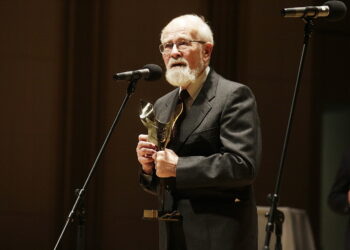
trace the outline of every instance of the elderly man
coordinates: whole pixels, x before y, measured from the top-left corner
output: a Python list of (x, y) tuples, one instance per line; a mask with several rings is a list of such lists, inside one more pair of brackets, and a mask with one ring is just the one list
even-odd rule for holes
[[(158, 121), (166, 121), (175, 116), (181, 116), (175, 124), (173, 137), (165, 150), (158, 151), (155, 145), (147, 141), (147, 135), (140, 135), (136, 151), (142, 170), (139, 181), (146, 191), (155, 193), (158, 178), (172, 178), (174, 182), (171, 193), (175, 206), (184, 218), (177, 222), (159, 221), (159, 233), (160, 249), (165, 250), (247, 250), (257, 249), (257, 221), (256, 208), (252, 185), (257, 175), (261, 148), (260, 143), (260, 130), (255, 99), (249, 88), (244, 85), (224, 79), (208, 66), (214, 44), (212, 32), (210, 28), (201, 17), (194, 15), (184, 15), (174, 19), (162, 30), (160, 50), (167, 70), (166, 79), (171, 85), (179, 87), (157, 100), (154, 107)], [(178, 112), (179, 97), (184, 104), (184, 115)]]

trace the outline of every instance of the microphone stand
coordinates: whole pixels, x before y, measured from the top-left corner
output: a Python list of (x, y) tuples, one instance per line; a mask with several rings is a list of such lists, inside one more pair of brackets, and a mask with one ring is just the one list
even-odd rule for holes
[(141, 77), (141, 76), (135, 73), (130, 80), (127, 90), (127, 92), (121, 105), (112, 124), (102, 145), (90, 171), (86, 179), (82, 188), (75, 190), (77, 197), (71, 210), (67, 218), (64, 226), (55, 245), (54, 250), (56, 250), (60, 243), (69, 223), (73, 221), (73, 217), (76, 216), (78, 224), (77, 235), (76, 250), (83, 250), (85, 247), (85, 221), (86, 223), (85, 214), (85, 209), (83, 203), (83, 199), (85, 195), (87, 187), (92, 177), (98, 163), (115, 128), (119, 121), (121, 114), (124, 109), (129, 98), (135, 91), (137, 82)]
[(284, 219), (284, 213), (277, 209), (279, 198), (279, 193), (281, 182), (282, 175), (284, 167), (285, 157), (287, 149), (291, 129), (291, 125), (293, 120), (296, 100), (299, 90), (300, 81), (302, 76), (304, 64), (305, 56), (308, 47), (309, 39), (311, 35), (313, 26), (314, 25), (312, 19), (307, 17), (303, 19), (305, 23), (304, 32), (304, 41), (300, 59), (296, 82), (290, 110), (288, 122), (284, 139), (284, 142), (280, 162), (277, 178), (273, 195), (269, 194), (268, 198), (271, 204), (270, 210), (266, 213), (265, 217), (269, 217), (265, 229), (266, 233), (265, 235), (264, 250), (269, 250), (270, 241), (272, 232), (274, 231), (274, 227), (276, 226), (275, 235), (276, 233), (276, 239), (275, 250), (282, 250), (281, 235), (282, 237), (282, 230)]

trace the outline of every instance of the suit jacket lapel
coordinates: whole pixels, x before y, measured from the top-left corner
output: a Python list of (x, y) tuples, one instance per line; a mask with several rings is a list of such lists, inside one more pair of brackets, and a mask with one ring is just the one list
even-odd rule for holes
[(188, 138), (202, 122), (212, 107), (210, 102), (215, 96), (217, 86), (219, 77), (215, 71), (211, 70), (201, 90), (189, 111), (186, 115), (186, 117), (183, 121), (181, 125), (181, 129), (180, 144), (176, 146), (177, 153)]
[(179, 90), (177, 87), (176, 89), (169, 93), (169, 94), (157, 108), (157, 111), (156, 116), (159, 122), (165, 123), (169, 122), (172, 116), (176, 106), (179, 94)]

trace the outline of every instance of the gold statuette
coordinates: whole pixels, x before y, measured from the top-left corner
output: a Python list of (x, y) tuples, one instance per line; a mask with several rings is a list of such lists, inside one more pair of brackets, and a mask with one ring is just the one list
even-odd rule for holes
[[(155, 116), (154, 110), (152, 104), (147, 102), (141, 101), (141, 109), (139, 117), (144, 125), (148, 131), (148, 141), (154, 144), (158, 147), (158, 150), (164, 150), (169, 142), (171, 137), (173, 127), (178, 117), (178, 116), (172, 119), (167, 123), (163, 123), (157, 120)], [(150, 220), (178, 221), (182, 218), (179, 212), (175, 209), (169, 211), (165, 211), (164, 206), (164, 192), (171, 192), (171, 190), (166, 189), (166, 184), (167, 178), (159, 178), (159, 183), (157, 189), (158, 196), (159, 202), (159, 210), (144, 210), (143, 219)]]
[(142, 122), (147, 129), (148, 131), (148, 141), (154, 144), (158, 147), (158, 150), (164, 150), (168, 143), (170, 139), (172, 131), (172, 128), (176, 120), (177, 119), (172, 119), (167, 123), (163, 123), (157, 120), (155, 117), (154, 109), (152, 104), (147, 102), (141, 101), (141, 108), (140, 115), (139, 115)]

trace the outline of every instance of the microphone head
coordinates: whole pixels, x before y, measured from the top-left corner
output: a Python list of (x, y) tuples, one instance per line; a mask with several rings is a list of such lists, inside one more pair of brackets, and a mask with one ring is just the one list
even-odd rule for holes
[(347, 8), (345, 4), (341, 1), (331, 0), (333, 1), (328, 1), (323, 4), (326, 5), (329, 7), (329, 16), (326, 18), (329, 19), (331, 21), (338, 21), (342, 19), (346, 16), (347, 10)]
[(159, 66), (155, 64), (148, 64), (144, 66), (143, 69), (148, 69), (149, 71), (149, 75), (144, 79), (148, 81), (152, 81), (160, 79), (160, 78), (162, 74), (162, 68)]

